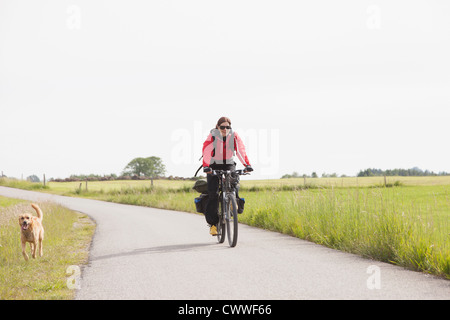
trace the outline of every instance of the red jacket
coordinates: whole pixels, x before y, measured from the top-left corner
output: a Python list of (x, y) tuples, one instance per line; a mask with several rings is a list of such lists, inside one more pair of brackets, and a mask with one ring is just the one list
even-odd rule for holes
[[(223, 138), (218, 129), (213, 129), (203, 144), (203, 167), (208, 167), (212, 164), (234, 164), (233, 158), (234, 152), (236, 152), (237, 157), (244, 166), (250, 165), (245, 149), (245, 147), (242, 141), (237, 132), (231, 132), (228, 134), (224, 143)], [(234, 137), (234, 139), (230, 138)]]

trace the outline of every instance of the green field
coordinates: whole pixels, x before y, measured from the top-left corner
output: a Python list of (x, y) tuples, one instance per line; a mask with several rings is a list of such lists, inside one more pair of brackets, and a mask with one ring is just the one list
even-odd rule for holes
[[(66, 272), (68, 267), (72, 265), (80, 266), (87, 262), (88, 248), (95, 227), (88, 217), (52, 203), (38, 203), (44, 213), (43, 225), (45, 229), (44, 242), (44, 255), (33, 260), (30, 256), (30, 261), (25, 261), (22, 255), (20, 236), (20, 228), (18, 224), (18, 216), (22, 213), (27, 212), (35, 214), (31, 207), (30, 202), (2, 197), (0, 195), (0, 300), (59, 299), (73, 299), (74, 290), (70, 290), (67, 285), (68, 276)], [(30, 251), (29, 243), (26, 250)]]
[[(243, 188), (251, 189), (253, 187), (272, 188), (295, 187), (302, 188), (305, 186), (322, 187), (326, 188), (335, 187), (363, 187), (380, 185), (384, 185), (384, 177), (365, 177), (359, 178), (355, 177), (335, 178), (302, 178), (282, 179), (260, 180), (248, 180), (244, 177), (240, 183)], [(113, 190), (120, 190), (126, 188), (131, 188), (150, 187), (151, 181), (129, 180), (117, 181), (93, 181), (87, 183), (88, 191), (102, 191), (107, 192)], [(432, 177), (386, 177), (387, 184), (392, 184), (398, 181), (403, 185), (408, 186), (425, 186), (450, 185), (450, 176), (436, 176)], [(86, 182), (48, 182), (51, 192), (65, 193), (64, 192), (72, 193), (77, 189), (86, 190)], [(176, 189), (185, 187), (189, 188), (193, 186), (193, 181), (173, 180), (154, 180), (154, 187)]]
[[(337, 249), (358, 254), (362, 256), (399, 265), (414, 270), (426, 272), (450, 279), (450, 177), (387, 177), (386, 185), (383, 177), (349, 178), (334, 178), (261, 180), (257, 181), (247, 180), (241, 181), (240, 195), (246, 199), (245, 212), (239, 217), (241, 222), (251, 225), (291, 235)], [(49, 183), (48, 188), (41, 191), (73, 196), (87, 197), (108, 201), (192, 212), (196, 212), (193, 200), (198, 194), (192, 190), (193, 181), (179, 181), (155, 180), (152, 188), (149, 181), (120, 181), (88, 182), (88, 191), (83, 181), (80, 189), (80, 182)]]

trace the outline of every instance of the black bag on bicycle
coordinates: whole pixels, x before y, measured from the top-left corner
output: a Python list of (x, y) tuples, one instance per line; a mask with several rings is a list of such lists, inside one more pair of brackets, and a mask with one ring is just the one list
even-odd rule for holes
[(201, 179), (196, 181), (193, 187), (193, 189), (200, 193), (204, 194), (208, 193), (208, 188), (207, 181)]
[(238, 211), (237, 209), (238, 213), (239, 214), (243, 213), (245, 204), (245, 198), (241, 198), (237, 197), (236, 199), (237, 201)]
[(204, 193), (198, 197), (194, 199), (196, 210), (198, 213), (202, 213), (205, 214), (209, 195)]

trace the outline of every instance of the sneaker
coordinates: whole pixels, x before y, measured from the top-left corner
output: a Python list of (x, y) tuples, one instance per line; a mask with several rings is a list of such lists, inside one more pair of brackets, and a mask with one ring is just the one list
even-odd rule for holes
[(218, 234), (217, 229), (215, 225), (214, 225), (212, 226), (211, 226), (210, 230), (210, 234), (213, 236), (217, 236)]

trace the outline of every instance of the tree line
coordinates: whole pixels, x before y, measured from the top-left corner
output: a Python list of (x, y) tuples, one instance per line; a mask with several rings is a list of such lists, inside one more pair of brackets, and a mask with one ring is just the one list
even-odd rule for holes
[(194, 178), (172, 177), (174, 176), (165, 177), (166, 169), (164, 164), (161, 158), (153, 156), (149, 157), (139, 157), (132, 160), (127, 164), (120, 175), (117, 175), (113, 173), (109, 175), (100, 175), (94, 174), (86, 175), (82, 174), (76, 175), (72, 175), (68, 178), (62, 179), (51, 179), (50, 181), (60, 182), (79, 181), (97, 181), (120, 180), (150, 180), (157, 179), (180, 180), (192, 179)]
[[(364, 170), (360, 170), (356, 177), (386, 176), (446, 176), (450, 175), (450, 173), (443, 171), (436, 173), (432, 171), (426, 170), (425, 171), (417, 167), (409, 169), (392, 169), (384, 170), (380, 169), (370, 168)], [(305, 174), (299, 174), (298, 172), (294, 172), (291, 174), (286, 174), (281, 177), (281, 179), (296, 178), (319, 178), (318, 174), (314, 171), (311, 175)], [(346, 175), (339, 175), (336, 173), (326, 174), (328, 173), (322, 173), (321, 177), (324, 178), (346, 177)]]
[(450, 173), (443, 171), (436, 173), (432, 171), (426, 170), (424, 171), (417, 167), (409, 169), (392, 169), (384, 170), (380, 169), (370, 168), (364, 170), (360, 170), (357, 176), (358, 177), (382, 176), (445, 176), (450, 175)]

